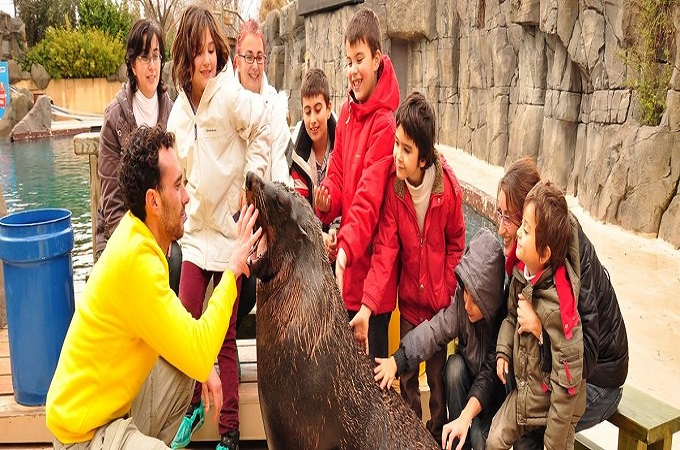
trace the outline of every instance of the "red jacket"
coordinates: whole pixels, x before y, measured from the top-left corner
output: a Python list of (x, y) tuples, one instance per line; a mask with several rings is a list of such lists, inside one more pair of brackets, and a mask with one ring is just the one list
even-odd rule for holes
[[(331, 200), (330, 209), (326, 214), (317, 213), (324, 224), (328, 224), (336, 217), (343, 216), (338, 236), (338, 247), (344, 249), (348, 259), (342, 292), (346, 308), (351, 311), (360, 310), (364, 281), (370, 267), (373, 241), (377, 233), (377, 224), (385, 190), (385, 185), (393, 160), (392, 155), (396, 128), (394, 115), (399, 103), (399, 88), (395, 72), (389, 57), (384, 55), (380, 64), (378, 81), (376, 87), (366, 102), (359, 104), (353, 99), (351, 91), (342, 107), (337, 124), (334, 150), (331, 154), (327, 175), (322, 184), (328, 188)], [(395, 289), (385, 291), (385, 296), (392, 299), (392, 308), (381, 302), (385, 307), (374, 313), (392, 312), (396, 299), (396, 268), (392, 273)]]
[(457, 285), (457, 281), (454, 270), (460, 261), (464, 250), (466, 229), (462, 209), (462, 193), (458, 182), (452, 170), (443, 158), (437, 155), (434, 180), (428, 209), (425, 216), (424, 229), (421, 235), (411, 196), (405, 182), (398, 180), (393, 173), (389, 179), (370, 271), (364, 285), (363, 302), (373, 309), (380, 309), (379, 302), (385, 290), (389, 290), (387, 283), (391, 268), (400, 262), (401, 269), (398, 292), (400, 314), (415, 327), (425, 320), (429, 320), (440, 310), (449, 306)]

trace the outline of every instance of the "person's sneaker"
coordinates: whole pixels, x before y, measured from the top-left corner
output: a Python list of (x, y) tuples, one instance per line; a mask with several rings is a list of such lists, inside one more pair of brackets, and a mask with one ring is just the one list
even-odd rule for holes
[(229, 432), (221, 435), (221, 439), (216, 448), (216, 450), (239, 450), (239, 437), (240, 437), (238, 429)]
[(191, 437), (196, 430), (202, 426), (205, 420), (204, 410), (202, 401), (197, 405), (191, 405), (183, 418), (175, 437), (171, 444), (171, 449), (179, 449), (184, 448), (191, 442)]

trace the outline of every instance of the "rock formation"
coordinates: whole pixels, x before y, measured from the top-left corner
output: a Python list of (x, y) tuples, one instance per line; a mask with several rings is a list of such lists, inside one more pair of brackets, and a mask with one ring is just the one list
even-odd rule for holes
[[(422, 91), (437, 109), (439, 142), (462, 149), (493, 164), (506, 166), (524, 154), (535, 157), (542, 174), (578, 197), (580, 204), (596, 218), (648, 235), (658, 236), (680, 248), (680, 155), (679, 146), (680, 116), (680, 62), (674, 52), (670, 55), (675, 67), (667, 95), (667, 108), (659, 127), (640, 126), (636, 92), (629, 87), (627, 67), (621, 55), (632, 38), (632, 26), (638, 19), (632, 0), (597, 2), (586, 0), (368, 0), (364, 3), (380, 16), (383, 35), (383, 50), (392, 56), (403, 97), (412, 90)], [(347, 96), (343, 39), (345, 24), (358, 6), (350, 6), (302, 17), (298, 16), (296, 1), (268, 14), (265, 26), (269, 54), (269, 79), (277, 88), (290, 91), (290, 115), (293, 122), (300, 119), (300, 81), (308, 66), (324, 69), (332, 86), (334, 107), (338, 109)], [(680, 48), (680, 38), (676, 32), (676, 41), (669, 50)], [(680, 14), (674, 14), (677, 31)]]

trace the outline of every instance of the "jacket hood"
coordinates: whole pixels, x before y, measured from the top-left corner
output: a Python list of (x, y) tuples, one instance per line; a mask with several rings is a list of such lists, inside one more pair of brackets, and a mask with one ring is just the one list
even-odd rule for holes
[(386, 109), (393, 112), (398, 108), (400, 96), (398, 82), (391, 60), (388, 55), (383, 55), (378, 71), (378, 80), (375, 88), (365, 103), (357, 103), (354, 98), (351, 89), (348, 95), (348, 103), (350, 110), (350, 116), (354, 115), (360, 120), (380, 109)]
[(504, 303), (503, 286), (505, 273), (504, 268), (504, 257), (500, 242), (489, 229), (482, 227), (473, 237), (465, 251), (461, 260), (455, 271), (460, 286), (467, 289), (480, 309), (486, 321), (492, 323)]

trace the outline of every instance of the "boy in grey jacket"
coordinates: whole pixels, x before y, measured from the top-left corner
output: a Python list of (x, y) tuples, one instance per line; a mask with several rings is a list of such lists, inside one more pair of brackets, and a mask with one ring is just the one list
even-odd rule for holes
[[(403, 338), (397, 351), (389, 358), (376, 358), (375, 379), (383, 389), (391, 386), (395, 377), (413, 368), (454, 339), (458, 339), (456, 353), (449, 357), (446, 368), (446, 391), (450, 418), (458, 418), (443, 427), (442, 446), (450, 449), (455, 435), (464, 443), (469, 429), (471, 436), (470, 442), (465, 447), (483, 448), (492, 418), (506, 394), (495, 373), (496, 339), (500, 324), (506, 314), (503, 291), (504, 271), (504, 258), (501, 245), (492, 232), (482, 227), (474, 236), (455, 270), (458, 283), (451, 305), (437, 313), (431, 320), (423, 322)], [(463, 411), (471, 414), (462, 416)]]

